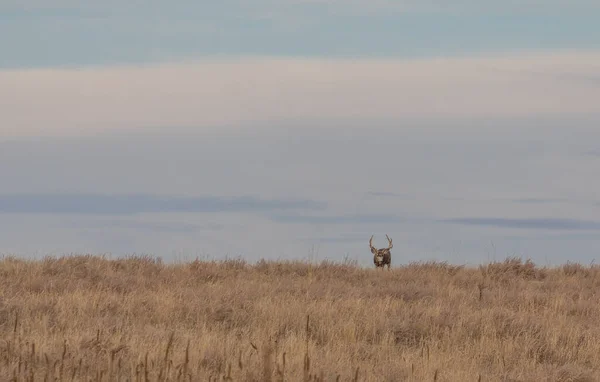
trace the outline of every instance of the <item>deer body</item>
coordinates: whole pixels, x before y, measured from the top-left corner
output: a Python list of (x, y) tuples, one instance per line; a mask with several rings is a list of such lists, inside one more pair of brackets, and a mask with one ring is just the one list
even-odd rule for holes
[(390, 251), (393, 247), (392, 241), (386, 233), (386, 237), (388, 241), (389, 246), (386, 248), (378, 249), (372, 246), (373, 235), (369, 242), (370, 249), (373, 254), (373, 260), (376, 268), (383, 268), (387, 265), (389, 271), (391, 264), (391, 253)]

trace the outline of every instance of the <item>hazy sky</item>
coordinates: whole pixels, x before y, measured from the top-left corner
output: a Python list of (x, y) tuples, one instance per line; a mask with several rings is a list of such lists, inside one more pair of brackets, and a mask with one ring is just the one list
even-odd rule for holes
[(529, 257), (542, 264), (595, 260), (600, 254), (600, 28), (600, 3), (593, 1), (459, 1), (450, 6), (438, 1), (227, 0), (216, 3), (181, 1), (171, 5), (160, 1), (98, 2), (66, 0), (0, 1), (0, 253), (30, 256), (73, 253), (152, 254), (166, 259), (203, 257), (306, 258), (342, 260), (346, 256), (368, 266), (372, 261), (367, 242), (373, 233), (377, 247), (385, 245), (385, 233), (394, 238), (393, 264), (433, 259), (472, 264), (512, 256)]

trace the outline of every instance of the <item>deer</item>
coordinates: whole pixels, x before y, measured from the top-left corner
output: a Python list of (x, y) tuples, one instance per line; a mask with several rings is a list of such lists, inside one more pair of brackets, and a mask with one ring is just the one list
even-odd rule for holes
[(372, 246), (373, 234), (369, 242), (370, 249), (374, 256), (373, 259), (376, 268), (383, 268), (387, 265), (389, 271), (391, 264), (391, 254), (390, 250), (393, 248), (392, 239), (391, 240), (386, 233), (386, 237), (388, 241), (388, 247), (386, 248), (378, 249)]

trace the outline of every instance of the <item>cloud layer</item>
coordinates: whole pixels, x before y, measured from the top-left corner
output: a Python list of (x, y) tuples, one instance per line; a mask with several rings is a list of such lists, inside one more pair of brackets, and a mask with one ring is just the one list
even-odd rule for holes
[(146, 213), (158, 213), (181, 212), (185, 213), (270, 211), (296, 209), (307, 210), (321, 209), (325, 208), (325, 203), (307, 200), (264, 200), (252, 197), (223, 198), (219, 197), (183, 197), (146, 195), (142, 194), (134, 195), (105, 195), (83, 194), (27, 194), (0, 195), (0, 213), (9, 214), (69, 214), (102, 215), (122, 215)]
[(483, 226), (488, 226), (502, 228), (531, 229), (566, 231), (577, 230), (600, 230), (600, 222), (574, 219), (552, 218), (532, 218), (518, 219), (496, 218), (458, 218), (442, 220), (443, 222), (468, 225)]
[(139, 127), (186, 126), (210, 130), (224, 126), (237, 126), (270, 121), (315, 118), (445, 118), (504, 117), (598, 113), (597, 102), (600, 97), (600, 87), (595, 82), (571, 79), (563, 75), (600, 76), (600, 53), (572, 53), (470, 58), (405, 60), (266, 58), (213, 59), (177, 64), (82, 69), (12, 70), (0, 71), (0, 102), (4, 107), (0, 137), (27, 135), (82, 134), (114, 129), (127, 129)]

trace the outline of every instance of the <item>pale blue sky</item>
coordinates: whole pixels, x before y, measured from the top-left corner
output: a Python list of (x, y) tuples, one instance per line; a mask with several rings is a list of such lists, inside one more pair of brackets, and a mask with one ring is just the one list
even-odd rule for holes
[(210, 55), (233, 55), (379, 57), (422, 57), (479, 54), (507, 51), (566, 49), (600, 49), (600, 4), (592, 1), (552, 1), (542, 2), (529, 0), (508, 2), (486, 1), (459, 1), (450, 6), (442, 2), (392, 1), (372, 1), (235, 0), (212, 2), (184, 0), (173, 3), (160, 1), (134, 2), (46, 1), (23, 0), (3, 2), (0, 6), (0, 67), (29, 67), (114, 64), (119, 63), (144, 63)]
[(71, 253), (151, 254), (171, 258), (242, 256), (248, 259), (314, 257), (341, 260), (346, 256), (370, 266), (369, 236), (382, 246), (386, 232), (394, 239), (394, 264), (431, 259), (473, 264), (514, 255), (529, 257), (543, 264), (600, 259), (600, 143), (600, 3), (593, 1), (459, 1), (449, 7), (440, 1), (234, 0), (207, 2), (31, 0), (0, 1), (0, 252), (28, 256)]

